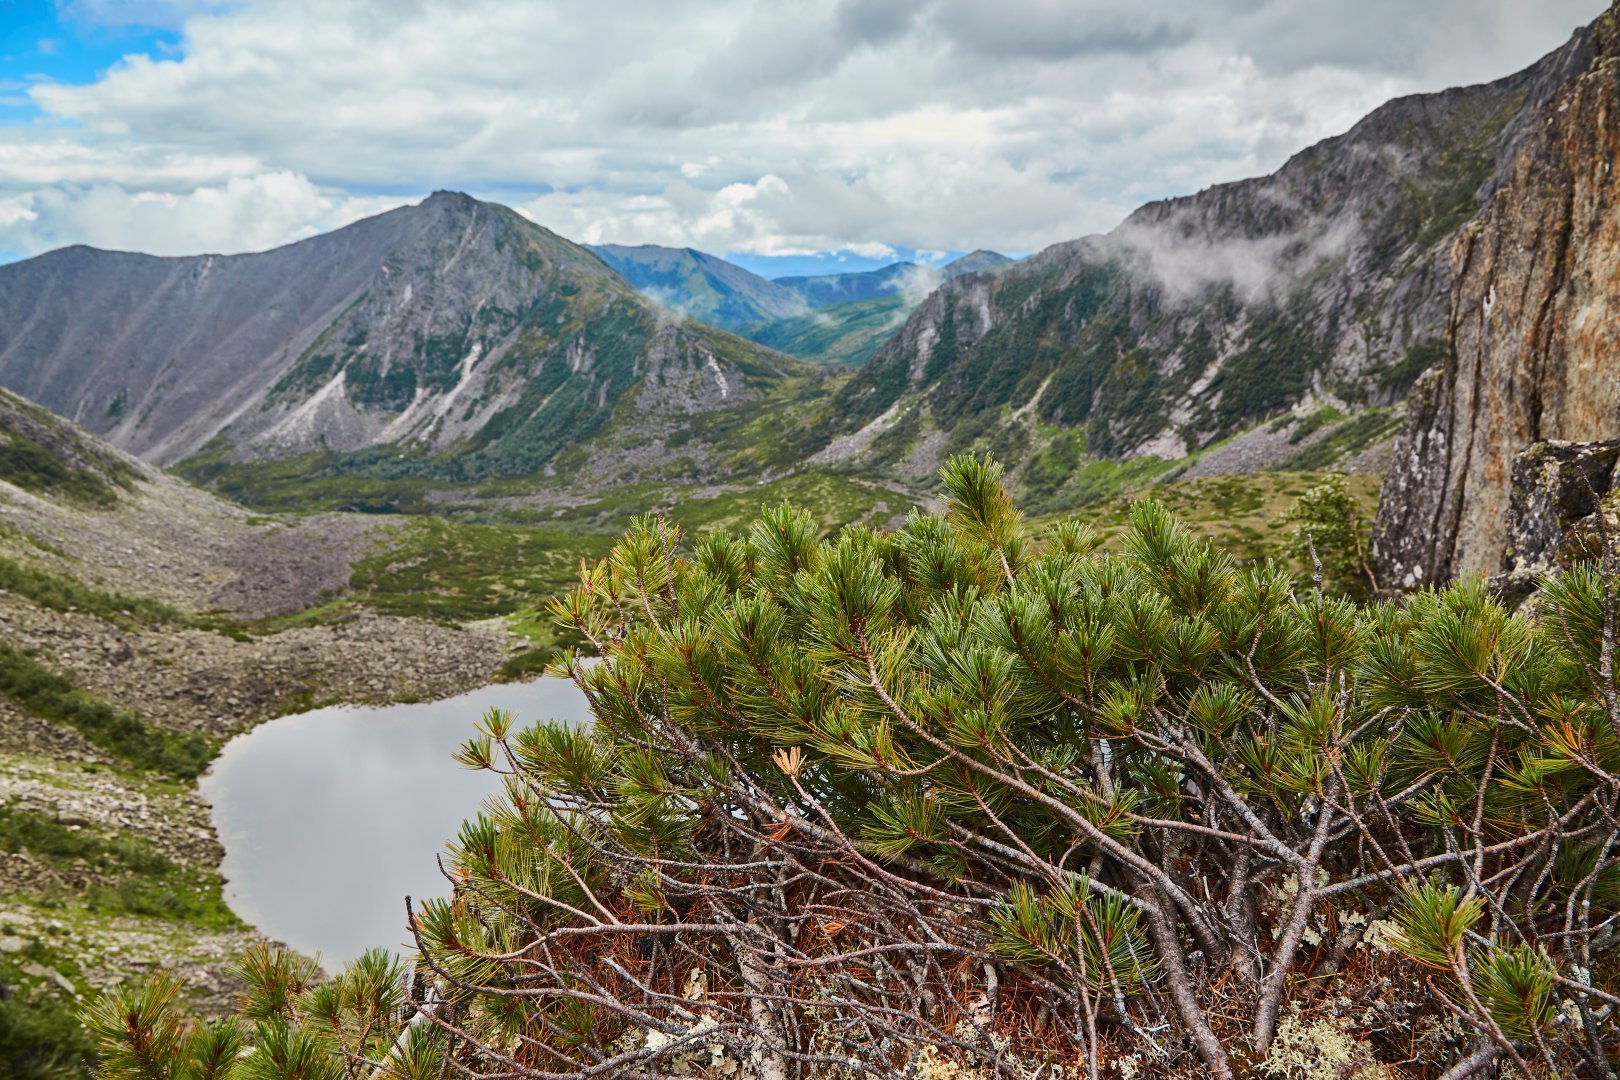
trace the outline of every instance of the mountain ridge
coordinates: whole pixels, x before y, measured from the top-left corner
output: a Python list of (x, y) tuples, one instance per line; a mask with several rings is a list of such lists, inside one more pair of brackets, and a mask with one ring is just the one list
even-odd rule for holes
[(973, 444), (954, 435), (972, 417), (986, 444), (1012, 456), (1041, 451), (1041, 425), (1080, 431), (1091, 458), (1182, 457), (1313, 401), (1347, 412), (1396, 403), (1433, 355), (1444, 328), (1450, 240), (1482, 209), (1550, 94), (1590, 62), (1586, 29), (1532, 67), (1492, 83), (1397, 99), (1376, 109), (1346, 132), (1298, 152), (1277, 172), (1147, 204), (1109, 234), (1058, 243), (987, 281), (973, 275), (941, 286), (839, 394), (824, 421), (833, 441), (844, 440), (840, 460), (921, 473), (938, 455), (929, 449), (945, 436), (954, 450)]
[(1620, 313), (1613, 299), (1620, 294), (1620, 190), (1612, 167), (1620, 153), (1620, 7), (1614, 6), (1593, 25), (1590, 62), (1582, 75), (1565, 83), (1518, 147), (1482, 215), (1460, 234), (1451, 252), (1453, 281), (1441, 360), (1416, 387), (1396, 447), (1372, 545), (1381, 578), (1398, 587), (1416, 588), (1467, 573), (1498, 575), (1515, 555), (1509, 526), (1520, 457), (1534, 446), (1600, 442), (1620, 437)]
[(794, 361), (715, 329), (671, 318), (647, 302), (597, 256), (509, 210), (456, 193), (438, 192), (428, 199), (292, 245), (248, 255), (168, 259), (74, 247), (0, 268), (0, 309), (15, 315), (0, 327), (0, 382), (154, 462), (171, 465), (224, 438), (238, 456), (278, 456), (318, 449), (348, 452), (389, 445), (476, 459), (485, 475), (534, 470), (564, 443), (588, 438), (612, 424), (618, 403), (633, 399), (637, 411), (677, 419), (753, 398), (793, 369)]
[(902, 260), (872, 270), (765, 278), (722, 258), (691, 247), (675, 248), (651, 244), (632, 245), (602, 244), (590, 248), (648, 298), (678, 314), (760, 340), (759, 334), (775, 332), (773, 324), (784, 320), (801, 319), (819, 309), (898, 296), (909, 296), (913, 306), (922, 296), (944, 282), (969, 272), (994, 272), (1014, 260), (982, 248), (936, 268)]

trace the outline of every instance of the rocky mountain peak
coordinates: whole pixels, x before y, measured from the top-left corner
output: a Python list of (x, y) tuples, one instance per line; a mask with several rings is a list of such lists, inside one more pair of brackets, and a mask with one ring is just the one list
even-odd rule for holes
[[(523, 473), (605, 428), (625, 394), (661, 400), (645, 382), (653, 343), (667, 319), (594, 255), (510, 210), (456, 192), (437, 192), (426, 200), (293, 245), (251, 255), (163, 259), (82, 249), (50, 254), (0, 269), (0, 381), (149, 460), (168, 465), (197, 455), (238, 460), (322, 451), (348, 453), (387, 445), (415, 455), (473, 456), (476, 472)], [(693, 370), (726, 382), (727, 394), (702, 394), (664, 378), (671, 414), (688, 415), (718, 402), (746, 401), (756, 383), (777, 378), (787, 360), (755, 346), (674, 320), (675, 356), (702, 356)]]

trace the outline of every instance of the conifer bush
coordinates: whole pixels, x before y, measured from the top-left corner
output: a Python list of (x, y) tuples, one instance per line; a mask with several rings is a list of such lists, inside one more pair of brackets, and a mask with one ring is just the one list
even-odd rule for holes
[[(334, 1050), (344, 1075), (567, 1077), (702, 1076), (1328, 1076), (1614, 1076), (1620, 982), (1613, 945), (1620, 902), (1620, 708), (1614, 675), (1614, 565), (1577, 566), (1546, 585), (1530, 611), (1509, 613), (1475, 580), (1372, 607), (1296, 585), (1270, 565), (1237, 566), (1152, 503), (1138, 505), (1119, 551), (1104, 553), (1078, 521), (1032, 537), (987, 460), (956, 458), (943, 471), (949, 511), (914, 515), (893, 534), (852, 527), (827, 540), (792, 507), (771, 509), (744, 535), (710, 534), (689, 544), (667, 521), (641, 520), (555, 609), (602, 660), (567, 662), (597, 718), (588, 730), (488, 714), (459, 756), (464, 765), (503, 773), (506, 795), (464, 826), (444, 865), (454, 895), (407, 906), (421, 959), (392, 1009), (393, 1034)], [(1343, 1034), (1339, 1072), (1291, 1058), (1327, 1023)], [(299, 1031), (343, 1025), (341, 994), (325, 1015), (298, 1005)]]

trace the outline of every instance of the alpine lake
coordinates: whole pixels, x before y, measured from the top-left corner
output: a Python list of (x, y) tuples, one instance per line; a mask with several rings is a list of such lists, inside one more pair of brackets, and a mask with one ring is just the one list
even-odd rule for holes
[(369, 948), (409, 949), (405, 898), (444, 897), (450, 892), (437, 860), (464, 820), (477, 814), (483, 801), (502, 790), (498, 776), (461, 767), (451, 756), (473, 734), (476, 721), (492, 707), (513, 713), (518, 727), (553, 719), (581, 725), (589, 720), (589, 709), (579, 689), (567, 679), (545, 677), (524, 683), (490, 685), (453, 698), (428, 703), (323, 708), (270, 721), (230, 741), (199, 783), (224, 848), (225, 898), (235, 912), (267, 936), (320, 959), (332, 971)]

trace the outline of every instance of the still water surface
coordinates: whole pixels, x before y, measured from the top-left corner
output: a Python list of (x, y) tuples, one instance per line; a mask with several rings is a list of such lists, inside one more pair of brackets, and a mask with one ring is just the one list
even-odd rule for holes
[(320, 953), (329, 971), (374, 945), (399, 949), (407, 945), (403, 899), (448, 895), (434, 858), (485, 798), (500, 791), (496, 776), (459, 767), (451, 758), (485, 710), (495, 707), (512, 711), (522, 725), (554, 718), (582, 724), (590, 717), (583, 697), (569, 680), (544, 678), (527, 683), (491, 686), (440, 702), (380, 707), (331, 707), (272, 721), (230, 741), (200, 784), (225, 849), (226, 900), (240, 916), (268, 935), (309, 953)]

